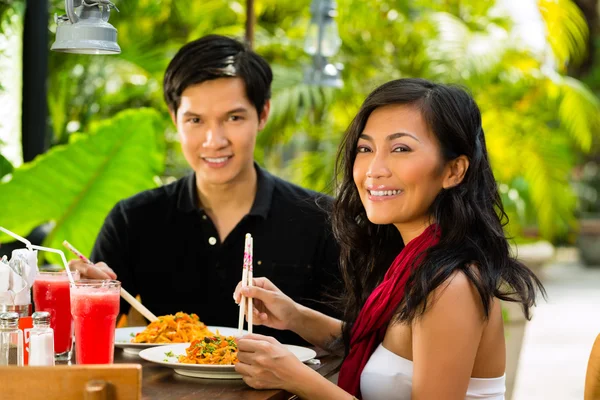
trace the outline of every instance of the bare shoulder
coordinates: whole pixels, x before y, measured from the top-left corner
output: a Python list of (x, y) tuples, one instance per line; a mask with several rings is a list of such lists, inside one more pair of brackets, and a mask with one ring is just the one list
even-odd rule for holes
[(428, 300), (426, 314), (432, 313), (437, 315), (449, 313), (454, 314), (468, 314), (483, 319), (484, 313), (482, 301), (477, 289), (464, 271), (454, 271), (452, 275), (431, 293)]
[(473, 294), (478, 295), (477, 289), (465, 272), (459, 270), (453, 272), (448, 279), (432, 292), (433, 298), (440, 300), (449, 297), (468, 297)]
[[(475, 285), (468, 276), (471, 271), (455, 271), (440, 285), (429, 294), (424, 314), (415, 320), (412, 327), (412, 348), (414, 367), (412, 398), (451, 399), (464, 398), (472, 375), (487, 322), (483, 308), (483, 303)], [(430, 384), (436, 382), (435, 386)]]

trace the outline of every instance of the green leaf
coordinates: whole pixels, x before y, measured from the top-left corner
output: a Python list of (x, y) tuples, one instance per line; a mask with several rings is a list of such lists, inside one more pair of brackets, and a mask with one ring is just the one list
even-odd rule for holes
[(474, 80), (481, 81), (483, 77), (496, 71), (504, 56), (508, 51), (511, 44), (508, 32), (500, 26), (490, 22), (486, 26), (486, 30), (473, 31), (462, 19), (445, 12), (438, 12), (430, 15), (427, 19), (435, 28), (438, 34), (429, 40), (426, 49), (429, 61), (428, 73), (440, 81), (470, 81)]
[(14, 168), (10, 161), (5, 158), (4, 156), (0, 154), (0, 178), (4, 177), (5, 175), (10, 174), (13, 170)]
[[(92, 126), (89, 135), (74, 135), (68, 145), (54, 147), (47, 153), (15, 170), (11, 180), (0, 185), (0, 219), (2, 226), (25, 237), (34, 227), (51, 220), (55, 223), (54, 229), (44, 242), (45, 246), (62, 249), (62, 241), (67, 240), (85, 254), (89, 254), (96, 236), (108, 212), (120, 200), (139, 192), (156, 186), (154, 178), (164, 169), (164, 128), (160, 115), (152, 109), (139, 109), (121, 112), (111, 119)], [(41, 253), (41, 257), (60, 264), (55, 254)]]
[(537, 3), (544, 23), (546, 27), (546, 38), (551, 47), (557, 61), (559, 65), (559, 69), (563, 69), (565, 65), (571, 62), (577, 63), (582, 60), (586, 53), (587, 40), (589, 35), (589, 30), (584, 15), (578, 6), (571, 0), (538, 0)]
[(591, 148), (595, 130), (600, 126), (600, 100), (587, 88), (580, 82), (573, 78), (566, 76), (556, 76), (556, 84), (560, 90), (560, 96), (559, 116), (562, 123), (575, 141), (583, 151), (588, 152)]
[(321, 192), (331, 194), (333, 191), (333, 174), (334, 168), (335, 152), (331, 152), (326, 150), (320, 151), (304, 152), (297, 156), (290, 164), (288, 168), (290, 177), (292, 181), (310, 189)]
[(273, 97), (271, 101), (271, 107), (269, 119), (265, 128), (258, 137), (257, 146), (269, 148), (278, 143), (286, 143), (296, 131), (296, 125), (312, 113), (319, 115), (324, 112), (329, 102), (327, 96), (331, 90), (303, 84), (302, 79), (302, 69), (285, 68), (280, 66), (274, 66)]

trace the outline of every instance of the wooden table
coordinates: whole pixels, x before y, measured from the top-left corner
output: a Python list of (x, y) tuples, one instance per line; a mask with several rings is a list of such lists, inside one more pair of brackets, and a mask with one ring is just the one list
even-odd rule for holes
[[(139, 363), (143, 366), (142, 379), (142, 400), (161, 399), (159, 400), (218, 399), (253, 400), (287, 400), (295, 398), (295, 396), (283, 390), (256, 390), (249, 387), (241, 380), (218, 380), (187, 377), (174, 373), (173, 369), (160, 366), (142, 359), (137, 356), (124, 353), (122, 349), (115, 348), (115, 363)], [(316, 348), (317, 358), (321, 361), (321, 365), (310, 365), (313, 369), (317, 370), (320, 374), (328, 378), (337, 372), (341, 363), (341, 357), (330, 355)]]

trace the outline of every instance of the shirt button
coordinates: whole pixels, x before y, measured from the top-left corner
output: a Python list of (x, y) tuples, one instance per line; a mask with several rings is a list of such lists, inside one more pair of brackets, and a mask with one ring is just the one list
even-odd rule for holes
[(215, 245), (217, 243), (217, 239), (214, 237), (210, 237), (208, 241), (210, 245)]

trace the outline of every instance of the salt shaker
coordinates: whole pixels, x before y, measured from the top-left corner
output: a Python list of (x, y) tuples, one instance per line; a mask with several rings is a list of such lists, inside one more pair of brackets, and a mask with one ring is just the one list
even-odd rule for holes
[(12, 312), (9, 312), (0, 314), (0, 365), (10, 365), (23, 366), (24, 364), (23, 351), (23, 332), (18, 328), (19, 314)]
[(54, 334), (53, 330), (50, 326), (50, 312), (36, 312), (32, 314), (33, 323), (33, 327), (29, 332), (29, 365), (34, 366), (52, 366), (55, 364), (54, 359)]

